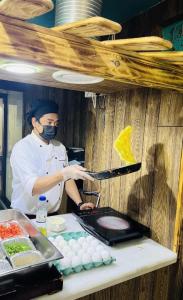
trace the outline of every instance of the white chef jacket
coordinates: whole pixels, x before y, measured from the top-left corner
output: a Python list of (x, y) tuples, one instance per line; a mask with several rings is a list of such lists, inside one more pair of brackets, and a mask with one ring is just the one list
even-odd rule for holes
[[(39, 196), (32, 196), (32, 191), (36, 180), (41, 176), (51, 175), (55, 173), (56, 171), (61, 170), (68, 165), (68, 160), (66, 152), (64, 145), (59, 142), (55, 140), (51, 140), (49, 144), (44, 143), (41, 139), (32, 132), (32, 133), (27, 136), (14, 145), (10, 159), (10, 163), (12, 168), (13, 178), (12, 186), (13, 190), (12, 194), (11, 205), (12, 208), (16, 208), (27, 214), (36, 214), (37, 205)], [(64, 184), (62, 180), (60, 183), (59, 183), (48, 191), (44, 193), (48, 202), (48, 212), (50, 213), (55, 212), (59, 209), (63, 192)]]

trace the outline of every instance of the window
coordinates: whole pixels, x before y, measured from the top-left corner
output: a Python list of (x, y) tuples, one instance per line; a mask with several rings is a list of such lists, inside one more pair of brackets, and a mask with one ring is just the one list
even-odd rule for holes
[(22, 138), (22, 130), (23, 126), (22, 122), (23, 116), (23, 93), (21, 92), (0, 90), (0, 192), (1, 204), (0, 202), (1, 207), (9, 206), (11, 197), (12, 187), (12, 175), (10, 165), (10, 157), (12, 149), (15, 143)]

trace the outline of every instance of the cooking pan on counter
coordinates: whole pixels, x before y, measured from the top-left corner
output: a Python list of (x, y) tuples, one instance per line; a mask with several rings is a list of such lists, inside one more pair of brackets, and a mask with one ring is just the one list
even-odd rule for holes
[(136, 171), (140, 170), (141, 166), (141, 163), (138, 163), (134, 164), (126, 166), (120, 168), (116, 168), (102, 171), (99, 172), (87, 171), (87, 175), (88, 174), (92, 177), (98, 180), (103, 180), (112, 178), (120, 176), (129, 174), (130, 173), (136, 172)]

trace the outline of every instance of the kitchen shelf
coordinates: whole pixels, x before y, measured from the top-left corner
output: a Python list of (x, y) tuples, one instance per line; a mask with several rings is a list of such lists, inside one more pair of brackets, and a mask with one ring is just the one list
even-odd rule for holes
[[(125, 89), (141, 87), (149, 87), (161, 89), (169, 89), (183, 92), (183, 69), (177, 67), (176, 63), (167, 62), (162, 59), (157, 60), (153, 57), (132, 51), (112, 49), (96, 40), (81, 37), (65, 32), (57, 32), (53, 29), (44, 28), (33, 24), (29, 24), (23, 21), (10, 18), (4, 16), (0, 16), (0, 41), (1, 45), (0, 52), (0, 79), (5, 80), (34, 84), (59, 88), (100, 93), (111, 93)], [(59, 82), (52, 78), (53, 73), (61, 69), (72, 70), (83, 74), (100, 77), (104, 79), (102, 82), (93, 84), (71, 84)], [(30, 75), (19, 75), (8, 72), (2, 69), (1, 65), (12, 62), (22, 62), (29, 63), (38, 67), (38, 72)]]

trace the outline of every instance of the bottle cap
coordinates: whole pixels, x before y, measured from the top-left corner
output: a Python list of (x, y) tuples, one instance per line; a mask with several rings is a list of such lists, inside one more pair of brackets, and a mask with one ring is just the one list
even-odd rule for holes
[(42, 195), (40, 195), (39, 198), (40, 201), (46, 201), (46, 196)]

